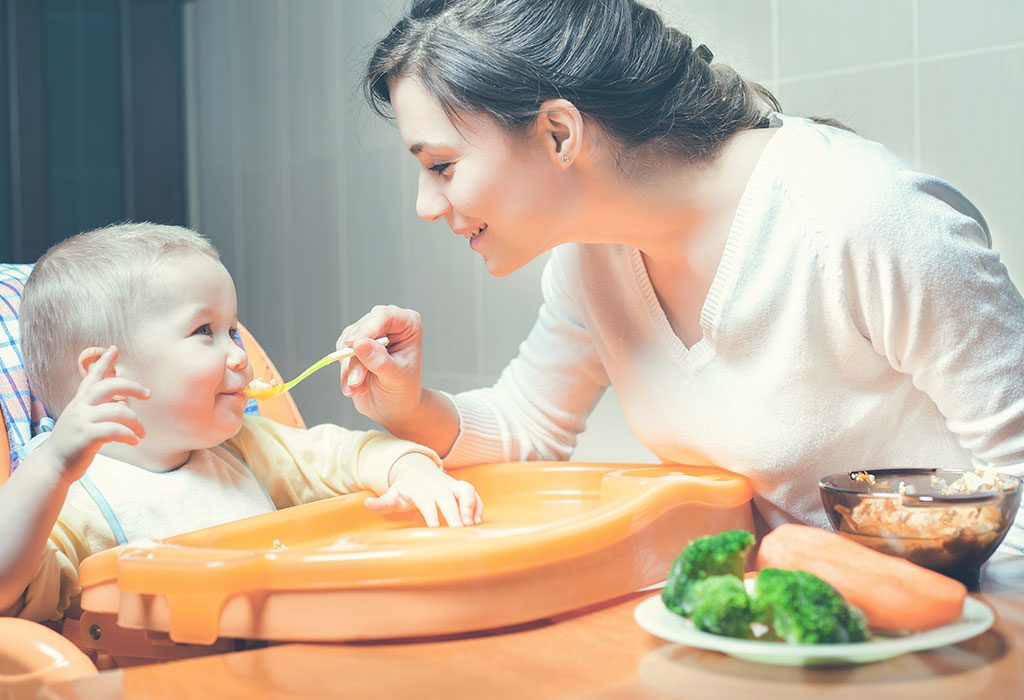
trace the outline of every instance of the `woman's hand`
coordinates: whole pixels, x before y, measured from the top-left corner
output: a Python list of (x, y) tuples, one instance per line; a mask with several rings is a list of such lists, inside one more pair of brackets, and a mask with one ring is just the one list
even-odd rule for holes
[[(351, 346), (355, 351), (355, 356), (341, 364), (341, 389), (343, 394), (352, 397), (356, 408), (360, 413), (387, 427), (402, 425), (418, 410), (422, 395), (422, 322), (418, 312), (393, 306), (376, 306), (360, 320), (344, 329), (336, 344), (338, 350)], [(388, 336), (389, 343), (386, 349), (373, 339)]]

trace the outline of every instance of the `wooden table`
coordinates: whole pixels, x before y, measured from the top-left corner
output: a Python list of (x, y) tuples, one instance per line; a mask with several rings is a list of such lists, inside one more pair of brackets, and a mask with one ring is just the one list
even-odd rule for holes
[(715, 700), (819, 697), (826, 690), (828, 700), (859, 700), (977, 698), (988, 700), (1024, 698), (1024, 557), (989, 563), (984, 572), (979, 597), (996, 610), (996, 623), (989, 632), (965, 643), (867, 665), (828, 669), (778, 667), (747, 662), (718, 654), (666, 643), (645, 633), (633, 620), (633, 607), (650, 593), (640, 594), (561, 618), (492, 633), (406, 642), (321, 645), (293, 644), (114, 671), (47, 689), (42, 698), (182, 698), (304, 700), (311, 698), (563, 698), (708, 698)]

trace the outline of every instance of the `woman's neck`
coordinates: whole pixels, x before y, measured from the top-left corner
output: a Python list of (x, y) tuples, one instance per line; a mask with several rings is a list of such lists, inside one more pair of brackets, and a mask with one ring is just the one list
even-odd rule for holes
[(583, 230), (587, 231), (585, 242), (619, 244), (637, 248), (650, 260), (659, 264), (669, 264), (686, 259), (684, 253), (700, 256), (703, 249), (719, 249), (718, 241), (706, 239), (709, 232), (728, 230), (747, 184), (764, 148), (777, 129), (758, 129), (739, 132), (728, 140), (713, 160), (700, 164), (672, 161), (645, 174), (642, 181), (627, 181), (623, 178), (595, 178), (589, 211)]

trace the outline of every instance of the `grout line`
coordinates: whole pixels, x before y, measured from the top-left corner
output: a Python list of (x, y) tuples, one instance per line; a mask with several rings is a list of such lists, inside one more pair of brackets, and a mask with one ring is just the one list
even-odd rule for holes
[(846, 76), (868, 71), (887, 68), (911, 66), (915, 63), (924, 64), (967, 57), (972, 57), (998, 53), (1004, 51), (1018, 49), (1024, 49), (1024, 41), (990, 47), (952, 52), (929, 57), (900, 59), (870, 64), (864, 64), (854, 67), (802, 74), (780, 79), (780, 84), (790, 84), (808, 80)]
[[(483, 375), (485, 366), (485, 338), (484, 325), (486, 316), (483, 297), (484, 285), (484, 265), (474, 264), (475, 310), (476, 331), (475, 335), (476, 351), (476, 367), (478, 375)], [(474, 263), (480, 262), (474, 259)]]
[(780, 85), (780, 43), (779, 0), (771, 0), (771, 30), (772, 52), (772, 73), (774, 85), (777, 90)]
[(199, 205), (201, 188), (198, 146), (199, 113), (198, 101), (200, 73), (198, 69), (197, 50), (197, 36), (198, 9), (194, 3), (185, 3), (183, 10), (183, 35), (185, 76), (184, 83), (186, 141), (187, 207), (188, 225), (196, 231), (203, 231)]
[[(290, 226), (292, 219), (293, 190), (291, 176), (291, 161), (289, 144), (290, 124), (290, 111), (289, 107), (292, 103), (289, 93), (290, 82), (289, 77), (290, 63), (289, 58), (288, 23), (285, 15), (284, 4), (280, 3), (274, 7), (278, 35), (280, 83), (279, 113), (281, 157), (279, 163), (282, 187), (281, 205), (285, 231), (289, 232), (279, 237), (277, 243), (283, 247), (281, 259), (287, 261), (290, 275), (295, 273), (297, 261), (287, 248), (292, 247), (285, 244), (285, 235), (291, 237), (296, 234)], [(300, 360), (297, 355), (296, 330), (295, 317), (303, 311), (297, 307), (293, 285), (283, 285), (284, 307), (287, 311), (285, 321), (285, 355), (292, 368), (301, 368)]]
[[(245, 240), (242, 234), (244, 226), (244, 209), (242, 203), (242, 189), (241, 178), (244, 173), (245, 164), (240, 155), (242, 151), (241, 143), (243, 128), (232, 129), (230, 134), (231, 152), (230, 160), (231, 164), (232, 205), (233, 209), (231, 219), (233, 229), (232, 235), (235, 258), (235, 270), (236, 284), (240, 298), (245, 301), (247, 313), (249, 309), (245, 259)], [(237, 118), (241, 123), (239, 106), (240, 98), (240, 74), (241, 52), (238, 28), (240, 23), (238, 0), (232, 2), (228, 11), (231, 19), (228, 38), (230, 49), (230, 66), (229, 70), (230, 82), (229, 116), (233, 123)]]
[(914, 60), (912, 72), (913, 128), (913, 150), (914, 166), (920, 171), (922, 157), (921, 114), (920, 55), (919, 4), (919, 0), (912, 0), (912, 47)]

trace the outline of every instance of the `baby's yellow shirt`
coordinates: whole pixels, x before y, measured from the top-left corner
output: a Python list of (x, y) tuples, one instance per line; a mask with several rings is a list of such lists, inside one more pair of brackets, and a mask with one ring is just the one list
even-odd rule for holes
[[(307, 429), (291, 428), (257, 416), (247, 416), (239, 433), (223, 444), (251, 468), (278, 509), (362, 490), (369, 490), (381, 495), (388, 489), (391, 466), (402, 456), (412, 453), (424, 454), (441, 466), (438, 456), (427, 448), (374, 431), (353, 431), (327, 424)], [(79, 482), (71, 488), (41, 557), (39, 567), (26, 589), (23, 604), (17, 616), (38, 621), (58, 620), (67, 615), (74, 617), (79, 614), (78, 601), (81, 591), (78, 576), (79, 565), (87, 556), (117, 546), (117, 539), (96, 503)], [(125, 469), (138, 468), (125, 464)]]

